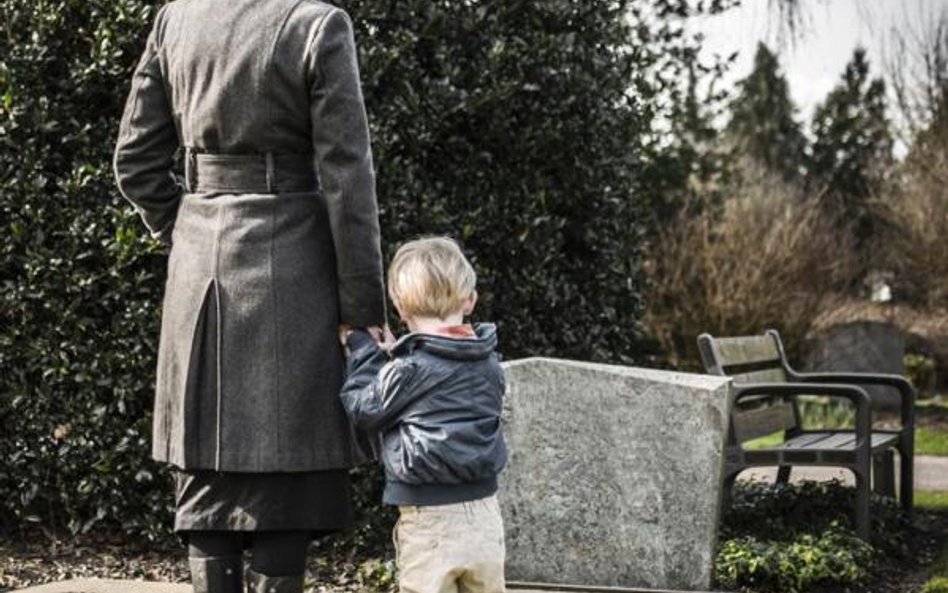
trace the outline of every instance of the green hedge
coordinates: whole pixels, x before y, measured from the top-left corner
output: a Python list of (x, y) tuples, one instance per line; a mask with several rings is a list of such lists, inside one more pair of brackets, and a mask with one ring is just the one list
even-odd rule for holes
[(384, 2), (367, 0), (345, 4), (355, 16), (378, 169), (383, 232), (390, 255), (398, 243), (421, 233), (442, 233), (458, 237), (471, 255), (479, 276), (480, 300), (476, 317), (497, 320), (506, 356), (547, 355), (583, 359), (631, 361), (638, 345), (641, 283), (641, 200), (635, 200), (636, 164), (648, 123), (627, 91), (641, 59), (625, 52), (634, 34), (622, 21), (633, 1), (468, 2), (419, 0)]
[(98, 1), (3, 0), (0, 4), (3, 32), (0, 38), (0, 215), (4, 237), (0, 253), (0, 453), (0, 520), (7, 528), (28, 521), (82, 533), (104, 519), (155, 539), (165, 531), (170, 505), (168, 475), (147, 459), (156, 344), (165, 258), (142, 234), (139, 221), (117, 197), (111, 177), (110, 153), (129, 75), (155, 10), (144, 1)]
[[(635, 103), (650, 92), (640, 73), (659, 60), (647, 26), (633, 28), (624, 17), (634, 1), (456, 2), (452, 0), (361, 1), (343, 2), (356, 24), (377, 163), (384, 241), (388, 255), (399, 242), (423, 233), (451, 233), (463, 242), (480, 275), (481, 303), (476, 317), (498, 321), (507, 358), (531, 354), (630, 362), (639, 348), (641, 200), (638, 196), (642, 144), (654, 114)], [(0, 259), (0, 528), (12, 529), (32, 523), (77, 532), (114, 526), (153, 540), (167, 537), (172, 501), (168, 472), (148, 459), (155, 359), (166, 252), (146, 238), (142, 225), (115, 191), (110, 168), (112, 147), (131, 72), (159, 2), (146, 0), (0, 0)], [(360, 482), (368, 493), (378, 478), (369, 470)]]

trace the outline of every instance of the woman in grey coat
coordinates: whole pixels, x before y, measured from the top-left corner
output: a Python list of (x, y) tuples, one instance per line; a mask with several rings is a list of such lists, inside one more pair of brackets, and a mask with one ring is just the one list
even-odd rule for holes
[[(153, 458), (174, 465), (177, 480), (175, 529), (189, 541), (190, 564), (195, 592), (236, 592), (242, 589), (242, 551), (251, 548), (248, 589), (262, 593), (301, 592), (306, 548), (312, 535), (345, 528), (350, 519), (347, 470), (361, 459), (337, 396), (343, 379), (343, 357), (336, 337), (339, 326), (376, 327), (384, 323), (384, 298), (374, 175), (351, 23), (345, 12), (316, 0), (177, 0), (160, 9), (135, 73), (120, 128), (114, 164), (120, 192), (134, 205), (154, 238), (171, 245), (159, 348), (153, 438)], [(183, 180), (172, 174), (178, 156), (184, 156)]]

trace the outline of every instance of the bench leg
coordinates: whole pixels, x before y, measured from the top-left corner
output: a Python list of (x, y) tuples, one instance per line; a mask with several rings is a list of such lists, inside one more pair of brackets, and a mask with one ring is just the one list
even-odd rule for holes
[(870, 541), (870, 477), (866, 468), (859, 470), (853, 470), (855, 476), (856, 500), (855, 516), (856, 520), (857, 535), (862, 539), (866, 541)]
[(786, 484), (789, 482), (791, 471), (792, 466), (788, 465), (778, 465), (778, 470), (776, 478), (776, 483), (781, 484)]
[(721, 512), (722, 516), (726, 512), (730, 505), (731, 499), (731, 494), (735, 481), (741, 471), (736, 471), (738, 472), (729, 473), (725, 475), (722, 487), (721, 500)]
[(912, 443), (907, 444), (900, 444), (899, 448), (900, 472), (900, 489), (899, 498), (902, 508), (908, 515), (911, 520), (913, 516), (914, 505), (913, 500), (914, 480)]
[(894, 454), (893, 450), (889, 449), (873, 456), (872, 467), (872, 481), (873, 491), (885, 496), (895, 498)]

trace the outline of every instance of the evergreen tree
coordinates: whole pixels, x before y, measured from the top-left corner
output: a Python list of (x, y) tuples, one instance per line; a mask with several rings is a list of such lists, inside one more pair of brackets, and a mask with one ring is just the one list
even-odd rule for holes
[(892, 163), (892, 137), (886, 113), (886, 88), (881, 78), (870, 78), (868, 61), (864, 49), (857, 48), (838, 85), (817, 109), (813, 121), (814, 142), (809, 174), (810, 186), (820, 193), (829, 213), (851, 224), (858, 247), (863, 248), (878, 229), (879, 223), (869, 206), (869, 201), (880, 190)]
[(738, 84), (740, 92), (731, 105), (731, 117), (726, 129), (728, 137), (739, 154), (751, 157), (789, 182), (801, 181), (807, 142), (800, 125), (794, 118), (796, 109), (789, 95), (789, 87), (785, 76), (781, 73), (777, 56), (764, 44), (759, 43), (755, 57), (753, 71)]

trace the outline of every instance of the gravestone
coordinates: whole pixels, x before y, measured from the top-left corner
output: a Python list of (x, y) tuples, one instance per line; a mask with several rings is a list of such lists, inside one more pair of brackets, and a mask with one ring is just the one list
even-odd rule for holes
[[(858, 321), (831, 326), (809, 341), (805, 367), (807, 371), (820, 372), (856, 372), (904, 374), (905, 339), (900, 329), (893, 324), (876, 321)], [(877, 385), (864, 387), (877, 409), (899, 410), (901, 399), (895, 389)]]
[(728, 408), (728, 382), (727, 378), (549, 359), (533, 358), (505, 364), (508, 389), (502, 418), (511, 458), (501, 477), (500, 498), (506, 527), (507, 577), (510, 581), (572, 585), (704, 590), (710, 587), (717, 531)]

